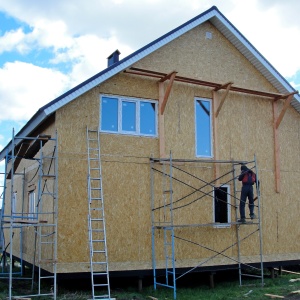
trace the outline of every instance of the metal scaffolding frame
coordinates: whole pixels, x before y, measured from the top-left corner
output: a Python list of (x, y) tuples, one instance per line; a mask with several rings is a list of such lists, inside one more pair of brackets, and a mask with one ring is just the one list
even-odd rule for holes
[[(257, 163), (255, 155), (253, 161), (200, 160), (172, 159), (172, 153), (169, 158), (150, 158), (151, 172), (151, 204), (152, 236), (152, 262), (154, 282), (154, 289), (158, 286), (162, 286), (173, 289), (174, 299), (176, 299), (176, 283), (178, 279), (204, 265), (213, 259), (220, 256), (238, 265), (240, 285), (242, 285), (242, 278), (246, 276), (260, 278), (262, 286), (264, 285), (263, 269), (262, 242), (262, 237), (260, 213), (260, 195)], [(175, 211), (202, 201), (214, 199), (214, 191), (219, 189), (230, 183), (233, 187), (233, 193), (226, 192), (227, 196), (234, 200), (234, 204), (225, 202), (235, 210), (235, 220), (231, 220), (224, 225), (229, 228), (236, 226), (236, 241), (224, 249), (220, 250), (216, 250), (210, 247), (206, 246), (200, 241), (193, 241), (178, 235), (177, 232), (186, 228), (199, 232), (200, 228), (217, 227), (223, 224), (213, 222), (193, 224), (187, 223), (181, 223)], [(238, 212), (240, 197), (236, 182), (238, 178), (236, 174), (236, 168), (243, 164), (247, 164), (256, 174), (256, 186), (257, 194), (255, 208), (257, 211), (257, 218), (253, 220), (248, 220), (244, 223), (238, 222)], [(179, 241), (200, 247), (213, 253), (211, 256), (203, 260), (183, 273), (176, 272), (176, 243)], [(259, 269), (250, 263), (242, 262), (242, 254), (241, 243), (257, 233), (259, 241)], [(206, 169), (213, 171), (213, 168), (207, 166), (212, 164), (216, 168), (222, 164), (227, 166), (230, 170), (219, 177), (209, 182), (200, 177), (185, 170), (185, 167), (199, 168), (198, 173)], [(181, 187), (189, 188), (192, 191), (182, 195), (175, 199)], [(232, 248), (236, 248), (237, 254), (237, 258), (226, 255), (225, 252)], [(247, 226), (249, 230), (246, 234), (241, 232), (243, 226)], [(249, 270), (254, 271), (251, 275), (242, 271)], [(197, 181), (198, 185), (196, 186), (190, 183), (192, 180)], [(158, 249), (160, 249), (160, 260), (157, 258), (158, 254)], [(196, 199), (190, 200), (195, 195)], [(183, 174), (182, 178), (178, 175)]]
[[(35, 137), (21, 136), (15, 136), (13, 129), (11, 145), (11, 151), (6, 153), (5, 162), (5, 172), (3, 192), (3, 201), (1, 219), (1, 231), (4, 237), (3, 244), (0, 274), (1, 278), (8, 278), (9, 282), (9, 292), (8, 299), (39, 296), (47, 296), (56, 299), (57, 235), (58, 190), (57, 178), (58, 170), (57, 133), (53, 139), (50, 135), (40, 135)], [(32, 265), (32, 273), (31, 277), (24, 277), (24, 263), (23, 258), (25, 238), (24, 237), (25, 232), (33, 236), (32, 249), (31, 257), (32, 261), (25, 262)], [(12, 294), (13, 280), (31, 280), (31, 294), (18, 296)], [(17, 173), (16, 171), (19, 165), (22, 160), (31, 160), (36, 164), (37, 170), (32, 179), (26, 182), (26, 177), (25, 168), (23, 173)], [(25, 205), (25, 185), (28, 185), (37, 176), (36, 184), (33, 189), (38, 192), (34, 192), (31, 203), (28, 197), (28, 206), (26, 210)], [(22, 176), (22, 203), (18, 207), (16, 204), (15, 186), (16, 176)], [(48, 293), (42, 293), (41, 288), (42, 282), (46, 281), (52, 283)], [(20, 270), (15, 273), (13, 261), (17, 259), (20, 263)], [(20, 245), (16, 247), (14, 236), (18, 236)], [(48, 153), (43, 153), (46, 142), (48, 146)], [(37, 287), (35, 288), (34, 282), (37, 282)], [(6, 257), (9, 257), (9, 261), (6, 261)], [(35, 271), (38, 275), (35, 279)]]

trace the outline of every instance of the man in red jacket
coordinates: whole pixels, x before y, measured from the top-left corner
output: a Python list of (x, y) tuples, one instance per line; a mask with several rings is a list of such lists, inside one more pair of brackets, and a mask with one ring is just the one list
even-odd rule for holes
[(241, 173), (238, 178), (239, 181), (242, 181), (242, 187), (240, 201), (240, 218), (237, 222), (246, 223), (245, 212), (245, 206), (248, 196), (249, 202), (250, 218), (252, 219), (256, 218), (255, 214), (254, 213), (254, 205), (253, 186), (255, 182), (256, 184), (256, 175), (253, 171), (249, 169), (244, 165), (242, 165), (241, 168)]

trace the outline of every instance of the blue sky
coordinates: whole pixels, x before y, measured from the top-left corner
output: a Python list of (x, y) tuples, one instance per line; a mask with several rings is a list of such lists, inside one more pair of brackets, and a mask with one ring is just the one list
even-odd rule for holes
[[(215, 5), (264, 56), (296, 89), (300, 89), (300, 61), (299, 57), (300, 41), (300, 0), (249, 0), (245, 1), (235, 0), (137, 0), (92, 0), (88, 2), (81, 0), (54, 0), (50, 1), (28, 0), (0, 0), (0, 104), (1, 109), (0, 120), (0, 148), (4, 148), (11, 138), (13, 127), (17, 133), (39, 108), (71, 88), (92, 76), (106, 67), (106, 59), (116, 48), (120, 50), (122, 58), (169, 31)], [(3, 160), (0, 166), (3, 173)]]

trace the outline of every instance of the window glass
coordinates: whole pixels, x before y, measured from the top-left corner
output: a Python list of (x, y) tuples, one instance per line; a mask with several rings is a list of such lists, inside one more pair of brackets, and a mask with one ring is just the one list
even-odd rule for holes
[(118, 99), (116, 98), (102, 97), (101, 110), (101, 129), (106, 131), (110, 131), (117, 132), (118, 130)]
[(156, 116), (155, 112), (156, 106), (155, 108), (155, 103), (147, 102), (140, 102), (140, 131), (142, 134), (151, 135), (155, 135), (156, 133)]
[(198, 99), (196, 101), (196, 152), (197, 156), (210, 157), (212, 156), (211, 145), (211, 108), (210, 101), (206, 100)]
[(100, 130), (104, 132), (123, 134), (153, 136), (157, 136), (157, 107), (156, 102), (144, 100), (114, 96), (111, 97), (107, 96), (101, 96), (101, 123)]
[(136, 102), (122, 101), (122, 131), (129, 131), (135, 132), (136, 130)]

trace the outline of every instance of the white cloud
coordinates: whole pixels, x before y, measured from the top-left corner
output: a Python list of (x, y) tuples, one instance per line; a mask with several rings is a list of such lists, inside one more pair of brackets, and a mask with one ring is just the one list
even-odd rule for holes
[(16, 62), (14, 63), (6, 63), (2, 69), (0, 69), (0, 83), (1, 81), (0, 91), (1, 111), (0, 120), (24, 120), (28, 119), (41, 107), (64, 91), (69, 87), (69, 80), (67, 76), (58, 71), (39, 67), (26, 63)]
[[(297, 26), (293, 25), (290, 21), (289, 15), (285, 15), (282, 13), (281, 6), (278, 6), (276, 1), (263, 0), (263, 1), (254, 0), (242, 1), (234, 0), (235, 5), (233, 10), (227, 13), (226, 16), (250, 42), (284, 77), (289, 77), (296, 73), (300, 68), (300, 60), (297, 59), (300, 46), (300, 39), (296, 39), (295, 37), (300, 36), (300, 24), (299, 17), (297, 17)], [(290, 15), (297, 7), (300, 9), (300, 1), (297, 1), (297, 6), (293, 7), (289, 1), (285, 1), (285, 12), (290, 11)]]
[(79, 83), (87, 79), (91, 76), (106, 68), (107, 66), (107, 57), (118, 48), (121, 50), (121, 57), (124, 57), (130, 54), (133, 50), (129, 47), (125, 45), (120, 45), (115, 37), (107, 40), (103, 39), (100, 39), (94, 35), (87, 35), (76, 38), (72, 46), (64, 55), (77, 62), (73, 66), (72, 72), (70, 73), (70, 77), (73, 82)]
[[(300, 28), (299, 19), (295, 17), (295, 7), (300, 8), (300, 1), (294, 0), (284, 1), (274, 0), (250, 0), (246, 1), (232, 0), (177, 0), (175, 6), (173, 0), (122, 0), (106, 1), (90, 0), (88, 6), (84, 0), (56, 0), (48, 1), (22, 0), (8, 1), (0, 0), (0, 10), (28, 24), (32, 30), (29, 32), (19, 29), (5, 33), (0, 39), (0, 54), (6, 52), (14, 50), (24, 53), (41, 49), (52, 51), (52, 57), (48, 63), (48, 68), (41, 68), (34, 65), (34, 61), (30, 64), (20, 62), (6, 63), (0, 71), (0, 97), (1, 105), (5, 112), (0, 117), (17, 120), (26, 120), (33, 115), (37, 109), (60, 94), (67, 89), (85, 80), (105, 68), (107, 64), (106, 59), (114, 50), (119, 49), (123, 58), (135, 50), (178, 26), (215, 4), (220, 10), (283, 76), (292, 77), (300, 68), (300, 61), (298, 57), (298, 50), (300, 46), (300, 39), (295, 39), (295, 36), (300, 36)], [(68, 75), (54, 69), (65, 63), (68, 67)], [(50, 69), (51, 63), (54, 68)]]
[(0, 38), (0, 54), (6, 51), (6, 52), (16, 50), (21, 53), (23, 53), (27, 52), (29, 48), (27, 46), (24, 42), (25, 35), (22, 29), (20, 27), (19, 29), (8, 32), (7, 32), (1, 37)]

